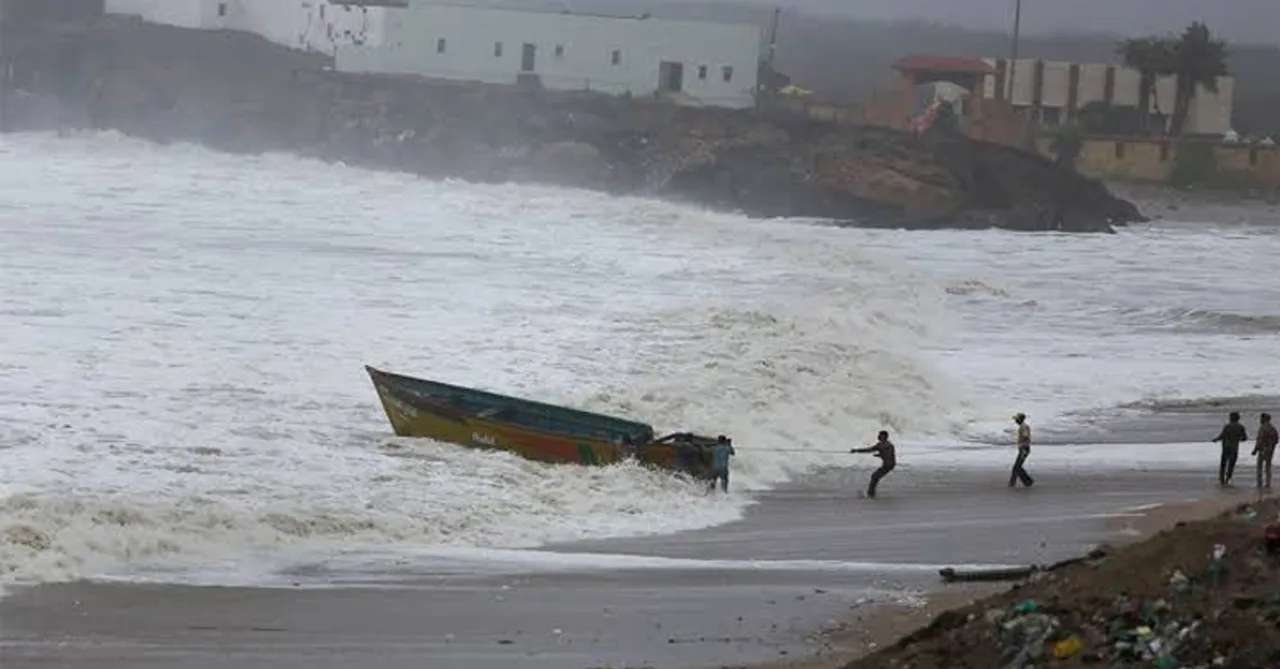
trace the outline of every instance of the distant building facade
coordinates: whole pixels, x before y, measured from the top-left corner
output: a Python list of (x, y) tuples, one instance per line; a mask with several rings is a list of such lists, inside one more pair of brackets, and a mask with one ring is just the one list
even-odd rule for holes
[[(1046, 126), (1055, 126), (1074, 121), (1085, 106), (1096, 102), (1137, 110), (1141, 97), (1140, 73), (1133, 68), (1103, 63), (1079, 63), (1020, 58), (1012, 68), (1008, 59), (984, 59), (995, 71), (984, 80), (983, 97), (990, 99), (1008, 100), (1018, 110), (1028, 114), (1033, 121)], [(1201, 86), (1192, 102), (1183, 134), (1222, 136), (1231, 130), (1235, 81), (1233, 76), (1218, 77), (1217, 92)], [(1160, 122), (1168, 123), (1174, 107), (1176, 84), (1173, 76), (1163, 76), (1157, 80), (1154, 93), (1145, 113), (1155, 121), (1152, 127), (1160, 127)]]
[(470, 7), (413, 0), (405, 8), (386, 8), (384, 31), (378, 44), (345, 44), (336, 48), (335, 68), (344, 72), (418, 75), (438, 79), (495, 84), (529, 83), (556, 90), (588, 90), (617, 95), (649, 96), (659, 94), (681, 104), (744, 108), (755, 105), (764, 33), (760, 26), (683, 21)]
[(100, 16), (105, 12), (105, 0), (6, 0), (0, 3), (0, 9), (5, 25), (10, 27), (41, 23), (47, 21), (62, 21), (89, 18)]
[(326, 0), (106, 0), (105, 9), (108, 14), (133, 15), (150, 22), (194, 29), (243, 31), (259, 35), (272, 42), (291, 48), (333, 55), (336, 47), (343, 44), (374, 44), (380, 40), (385, 8), (374, 2), (359, 2), (343, 3)]

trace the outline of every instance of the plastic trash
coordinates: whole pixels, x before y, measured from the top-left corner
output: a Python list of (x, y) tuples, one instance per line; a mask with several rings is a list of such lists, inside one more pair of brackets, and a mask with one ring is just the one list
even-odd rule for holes
[(1190, 587), (1190, 580), (1179, 568), (1172, 573), (1169, 583), (1177, 593), (1184, 593), (1188, 591)]
[(1008, 667), (1012, 669), (1024, 669), (1035, 665), (1036, 661), (1043, 657), (1049, 641), (1059, 629), (1061, 623), (1055, 617), (1039, 613), (1028, 613), (1003, 624), (1001, 639), (1007, 657), (1011, 657)]
[(1084, 646), (1083, 640), (1077, 635), (1073, 635), (1054, 644), (1051, 652), (1054, 658), (1060, 660), (1069, 658), (1077, 654), (1083, 650)]
[(1015, 605), (1014, 612), (1020, 614), (1034, 613), (1037, 609), (1037, 602), (1033, 599), (1028, 599), (1022, 601)]

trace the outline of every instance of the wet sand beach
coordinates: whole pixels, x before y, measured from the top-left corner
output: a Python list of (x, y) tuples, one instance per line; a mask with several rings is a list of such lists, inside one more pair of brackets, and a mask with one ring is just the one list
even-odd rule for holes
[[(298, 568), (298, 587), (246, 588), (74, 583), (21, 589), (0, 602), (4, 668), (161, 666), (188, 669), (246, 666), (408, 668), (429, 659), (432, 667), (551, 667), (637, 666), (670, 667), (741, 665), (845, 651), (851, 636), (813, 634), (856, 626), (854, 637), (890, 636), (936, 606), (981, 594), (982, 590), (942, 588), (935, 570), (946, 565), (1046, 563), (1073, 556), (1093, 543), (1122, 539), (1123, 521), (1141, 516), (1133, 507), (1221, 494), (1205, 486), (1203, 473), (1036, 472), (1041, 482), (1032, 490), (1006, 488), (1003, 472), (951, 474), (905, 469), (886, 481), (880, 500), (858, 499), (866, 472), (834, 471), (817, 475), (800, 486), (765, 495), (743, 521), (714, 529), (658, 538), (582, 543), (508, 554), (499, 568), (480, 555), (470, 574), (453, 560), (444, 569), (427, 558), (375, 573)], [(934, 592), (934, 606), (921, 612), (880, 605)]]

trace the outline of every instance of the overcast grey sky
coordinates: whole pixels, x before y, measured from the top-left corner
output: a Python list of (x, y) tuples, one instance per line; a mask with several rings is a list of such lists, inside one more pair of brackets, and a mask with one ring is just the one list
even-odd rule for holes
[[(1280, 44), (1280, 0), (1023, 0), (1023, 28), (1031, 32), (1099, 32), (1128, 35), (1176, 31), (1193, 21), (1201, 20), (1230, 41)], [(884, 19), (920, 18), (981, 28), (1005, 29), (1012, 23), (1014, 0), (740, 0), (753, 4), (790, 6), (803, 11), (845, 15), (861, 18)]]

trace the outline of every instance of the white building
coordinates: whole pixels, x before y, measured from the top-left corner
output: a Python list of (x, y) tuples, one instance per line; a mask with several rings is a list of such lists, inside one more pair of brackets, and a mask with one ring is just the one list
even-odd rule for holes
[[(1141, 97), (1140, 73), (1132, 68), (1104, 63), (1079, 63), (1020, 58), (1013, 69), (1012, 87), (1008, 76), (1009, 60), (987, 58), (986, 62), (996, 70), (995, 74), (987, 76), (984, 86), (984, 98), (1007, 98), (1019, 109), (1039, 108), (1041, 122), (1047, 125), (1057, 125), (1070, 121), (1077, 111), (1092, 102), (1103, 102), (1122, 107), (1137, 107)], [(1230, 130), (1234, 95), (1234, 76), (1221, 76), (1218, 80), (1216, 93), (1201, 86), (1192, 102), (1184, 131), (1192, 134), (1221, 135)], [(1176, 92), (1176, 82), (1174, 76), (1164, 76), (1157, 79), (1154, 95), (1149, 102), (1148, 114), (1163, 114), (1167, 118), (1172, 115)]]
[(558, 90), (591, 90), (620, 95), (649, 96), (659, 93), (680, 103), (741, 108), (755, 105), (763, 33), (760, 26), (562, 13), (536, 12), (451, 5), (415, 0), (406, 8), (387, 8), (383, 35), (380, 44), (340, 45), (336, 51), (336, 69), (347, 72), (408, 74), (440, 79), (511, 85), (525, 81)]
[(282, 46), (333, 55), (336, 47), (342, 44), (377, 44), (381, 38), (384, 8), (319, 0), (105, 0), (106, 13), (112, 14), (133, 15), (151, 22), (188, 28), (213, 30), (224, 29), (254, 33)]

